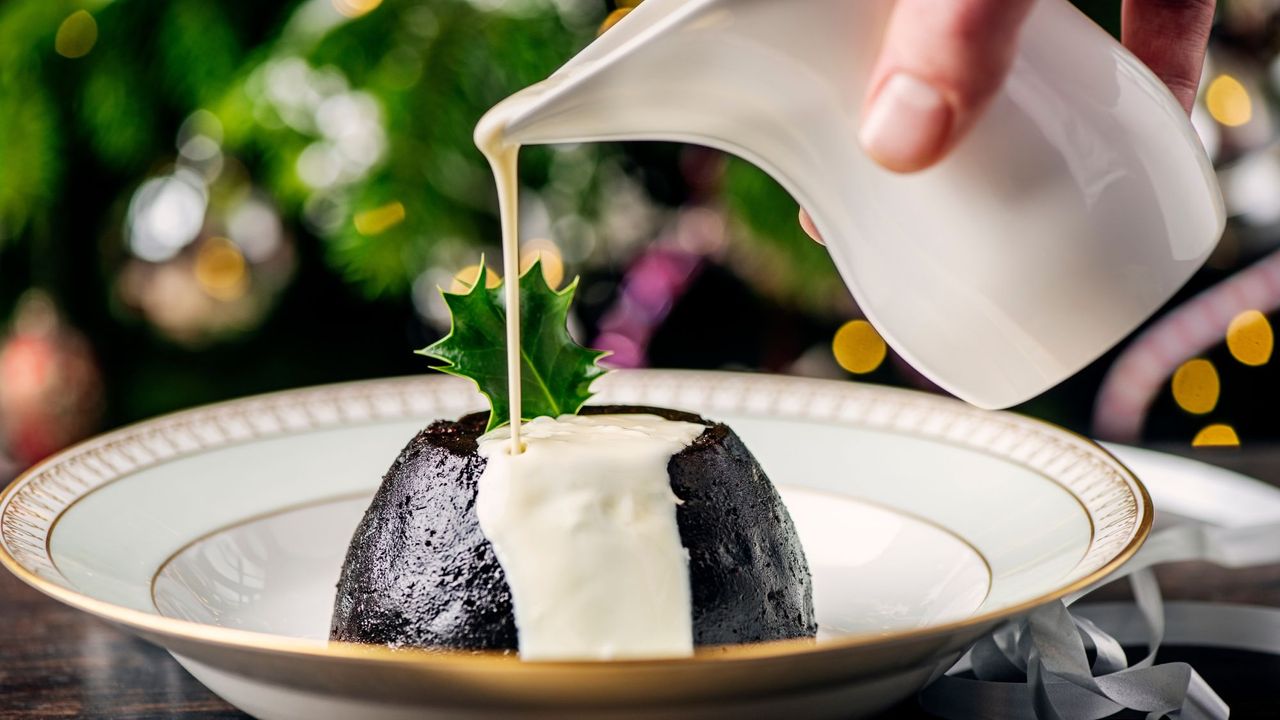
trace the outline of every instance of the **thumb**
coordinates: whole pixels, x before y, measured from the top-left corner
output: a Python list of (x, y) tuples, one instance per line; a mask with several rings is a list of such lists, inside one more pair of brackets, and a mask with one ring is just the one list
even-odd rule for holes
[(1020, 28), (1033, 0), (898, 0), (891, 17), (881, 52), (873, 72), (858, 139), (871, 157), (886, 168), (898, 172), (914, 172), (939, 161), (965, 133), (1000, 88), (1014, 58)]

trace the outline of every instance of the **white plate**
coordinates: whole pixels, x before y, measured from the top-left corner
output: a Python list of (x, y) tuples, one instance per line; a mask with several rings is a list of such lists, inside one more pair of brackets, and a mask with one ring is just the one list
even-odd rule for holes
[[(852, 633), (876, 633), (938, 624), (968, 618), (982, 603), (990, 589), (990, 573), (981, 555), (957, 536), (936, 525), (860, 501), (799, 488), (784, 488), (782, 492), (805, 546), (818, 550), (809, 554), (815, 577), (815, 600), (823, 638)], [(365, 492), (357, 497), (334, 499), (262, 517), (200, 538), (173, 556), (158, 570), (152, 590), (156, 609), (165, 616), (225, 627), (325, 640), (333, 607), (334, 587), (351, 535), (333, 528), (354, 529), (371, 498)], [(877, 587), (875, 594), (862, 591), (868, 584)]]
[(556, 716), (680, 717), (809, 715), (849, 717), (873, 712), (910, 694), (998, 621), (1100, 580), (1136, 550), (1151, 525), (1150, 500), (1127, 470), (1093, 443), (1037, 421), (916, 393), (842, 383), (721, 372), (615, 372), (601, 382), (598, 401), (660, 405), (701, 412), (734, 426), (784, 493), (813, 568), (821, 637), (811, 641), (706, 649), (693, 659), (613, 663), (523, 663), (511, 656), (415, 651), (326, 643), (329, 608), (344, 548), (367, 500), (400, 447), (428, 421), (482, 408), (469, 384), (439, 376), (353, 384), (287, 392), (184, 412), (117, 431), (63, 453), (30, 470), (0, 497), (0, 560), (23, 579), (56, 598), (119, 623), (164, 646), (211, 689), (252, 714), (269, 718)]

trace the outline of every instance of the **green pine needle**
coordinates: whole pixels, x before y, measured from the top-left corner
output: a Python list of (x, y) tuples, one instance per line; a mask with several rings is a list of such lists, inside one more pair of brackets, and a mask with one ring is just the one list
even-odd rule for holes
[[(597, 364), (607, 353), (582, 347), (571, 338), (567, 329), (567, 315), (577, 284), (577, 279), (559, 293), (548, 286), (539, 263), (535, 262), (520, 278), (521, 336), (522, 419), (577, 413), (591, 396), (590, 385), (606, 371)], [(442, 292), (451, 314), (451, 330), (444, 338), (417, 352), (438, 361), (434, 369), (471, 380), (489, 401), (491, 410), (487, 431), (507, 424), (510, 414), (507, 381), (505, 326), (506, 315), (502, 300), (502, 286), (487, 288), (487, 270), (482, 257), (480, 273), (471, 289), (461, 294)]]

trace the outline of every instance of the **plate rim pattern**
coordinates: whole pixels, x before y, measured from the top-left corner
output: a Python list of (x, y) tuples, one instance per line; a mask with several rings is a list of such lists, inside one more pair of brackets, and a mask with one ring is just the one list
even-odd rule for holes
[[(0, 563), (31, 586), (67, 604), (136, 629), (169, 636), (246, 648), (400, 662), (519, 661), (512, 657), (401, 650), (312, 641), (204, 625), (117, 606), (76, 591), (57, 569), (49, 551), (49, 540), (60, 516), (80, 498), (133, 473), (182, 457), (253, 440), (359, 424), (451, 415), (483, 407), (483, 400), (469, 382), (441, 374), (360, 381), (281, 391), (180, 411), (124, 427), (70, 447), (28, 469), (0, 493)], [(880, 635), (842, 637), (817, 645), (787, 640), (714, 656), (728, 659), (842, 649), (946, 633), (1010, 617), (1095, 584), (1130, 557), (1149, 533), (1153, 517), (1151, 500), (1145, 488), (1123, 464), (1094, 441), (1046, 422), (1007, 412), (981, 410), (957, 400), (909, 390), (858, 383), (763, 374), (686, 370), (635, 370), (613, 372), (598, 381), (596, 401), (652, 405), (697, 406), (702, 412), (825, 421), (870, 430), (905, 434), (989, 454), (1031, 469), (1063, 487), (1082, 504), (1094, 530), (1089, 546), (1073, 572), (1074, 580), (1036, 598), (958, 621)], [(634, 663), (677, 663), (689, 660), (650, 660)]]

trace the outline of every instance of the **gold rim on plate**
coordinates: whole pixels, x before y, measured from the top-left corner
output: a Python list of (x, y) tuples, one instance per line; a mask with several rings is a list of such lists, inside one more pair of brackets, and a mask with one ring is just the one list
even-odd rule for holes
[[(159, 429), (220, 420), (229, 413), (258, 411), (277, 405), (298, 409), (310, 403), (360, 399), (373, 406), (375, 394), (398, 399), (391, 410), (356, 414), (331, 413), (307, 426), (280, 423), (240, 438), (222, 437), (205, 446), (143, 462), (78, 492), (56, 515), (99, 487), (146, 467), (242, 441), (343, 425), (352, 422), (402, 420), (445, 409), (479, 406), (469, 385), (459, 379), (439, 376), (366, 381), (283, 391), (186, 410), (130, 425), (70, 447), (26, 470), (0, 493), (0, 563), (28, 585), (72, 607), (146, 633), (240, 650), (422, 667), (452, 667), (459, 669), (571, 668), (578, 670), (625, 667), (674, 667), (712, 662), (735, 662), (823, 654), (931, 638), (990, 625), (1093, 586), (1124, 564), (1139, 548), (1150, 532), (1154, 514), (1151, 499), (1144, 486), (1121, 462), (1092, 440), (1044, 421), (1008, 413), (979, 410), (958, 401), (906, 390), (842, 382), (739, 373), (686, 371), (633, 371), (615, 373), (604, 386), (622, 385), (608, 400), (655, 403), (671, 396), (670, 387), (685, 385), (685, 394), (706, 403), (721, 400), (715, 411), (833, 421), (870, 429), (908, 432), (894, 423), (912, 411), (927, 416), (943, 412), (965, 419), (981, 418), (984, 426), (996, 421), (1010, 429), (1024, 430), (1040, 440), (1056, 440), (1093, 460), (1103, 462), (1135, 496), (1137, 521), (1122, 548), (1081, 578), (1031, 599), (952, 622), (885, 633), (858, 633), (817, 641), (808, 638), (702, 649), (692, 658), (598, 662), (524, 663), (510, 653), (401, 649), (341, 642), (326, 642), (213, 626), (154, 614), (99, 600), (46, 579), (22, 564), (10, 551), (8, 529), (13, 498), (36, 479), (76, 459)], [(1080, 502), (1080, 495), (1029, 461), (997, 453), (998, 459), (1028, 467), (1056, 482)], [(762, 405), (744, 399), (743, 384), (766, 389), (773, 404)], [(918, 433), (930, 439), (992, 454), (992, 449), (939, 434)], [(829, 419), (810, 402), (787, 401), (798, 393), (826, 400), (831, 409)], [(865, 411), (888, 403), (899, 412), (872, 423)], [(52, 522), (43, 536), (47, 558), (52, 526)], [(414, 391), (428, 396), (412, 402)], [(1098, 542), (1096, 532), (1086, 558)]]

